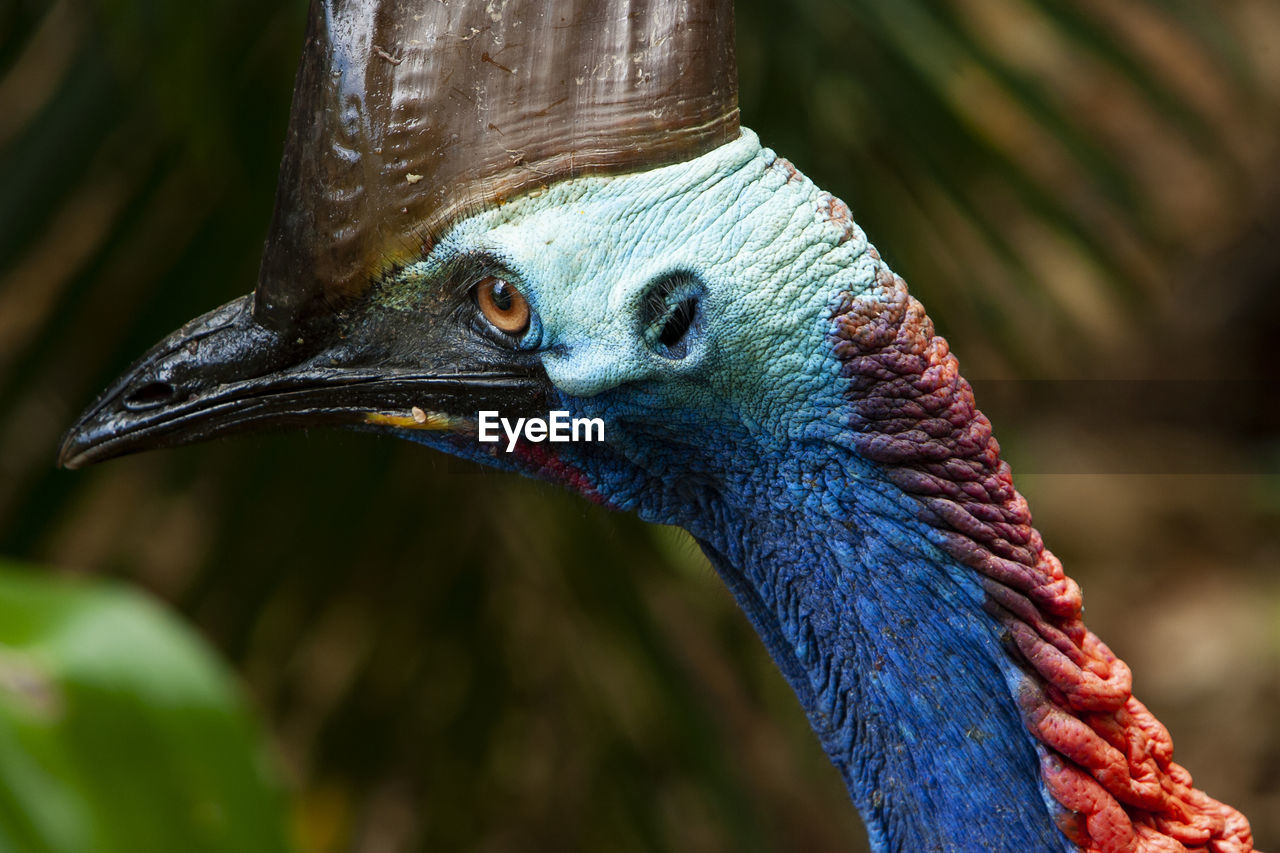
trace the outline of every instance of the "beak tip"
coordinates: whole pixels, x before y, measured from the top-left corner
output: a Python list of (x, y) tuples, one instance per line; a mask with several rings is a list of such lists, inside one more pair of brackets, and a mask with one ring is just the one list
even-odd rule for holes
[(79, 470), (92, 462), (89, 457), (87, 444), (84, 440), (82, 432), (77, 428), (73, 427), (64, 437), (58, 451), (56, 463), (58, 468), (66, 470)]

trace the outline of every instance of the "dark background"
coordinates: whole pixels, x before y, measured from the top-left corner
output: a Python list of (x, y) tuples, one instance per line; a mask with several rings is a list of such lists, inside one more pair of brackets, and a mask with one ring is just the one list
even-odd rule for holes
[[(74, 474), (52, 468), (59, 435), (96, 392), (161, 335), (252, 286), (270, 212), (305, 4), (218, 0), (0, 0), (0, 553), (83, 573), (125, 577), (169, 600), (239, 669), (297, 795), (295, 826), (306, 850), (844, 851), (863, 836), (842, 786), (752, 632), (687, 536), (598, 510), (550, 487), (472, 469), (408, 445), (343, 434), (264, 436), (133, 458)], [(738, 5), (743, 122), (823, 187), (840, 195), (949, 338), (1003, 442), (1047, 541), (1085, 589), (1089, 625), (1135, 668), (1135, 691), (1169, 727), (1199, 786), (1250, 815), (1260, 848), (1280, 848), (1280, 494), (1275, 348), (1280, 316), (1280, 8), (1271, 0), (809, 0), (791, 5), (745, 0)]]

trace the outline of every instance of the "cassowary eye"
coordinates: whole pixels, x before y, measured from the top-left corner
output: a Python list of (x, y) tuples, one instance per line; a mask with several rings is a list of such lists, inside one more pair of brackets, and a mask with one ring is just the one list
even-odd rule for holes
[(492, 276), (487, 276), (476, 285), (475, 294), (476, 302), (485, 318), (498, 330), (509, 335), (520, 335), (529, 328), (531, 312), (528, 302), (519, 291), (506, 280)]

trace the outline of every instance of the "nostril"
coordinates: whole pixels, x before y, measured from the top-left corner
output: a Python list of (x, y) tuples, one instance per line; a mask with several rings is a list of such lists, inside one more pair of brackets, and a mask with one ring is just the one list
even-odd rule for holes
[(698, 301), (696, 297), (689, 297), (676, 304), (667, 315), (658, 336), (659, 342), (668, 349), (673, 349), (682, 342), (693, 323), (696, 315)]
[(127, 395), (123, 400), (124, 407), (131, 411), (142, 411), (158, 407), (176, 401), (177, 396), (177, 389), (171, 384), (158, 381), (153, 381), (140, 386)]
[(647, 344), (657, 353), (669, 359), (676, 360), (685, 358), (691, 351), (690, 333), (697, 331), (701, 324), (701, 301), (704, 291), (703, 283), (692, 273), (679, 271), (667, 274), (652, 283), (644, 294), (640, 312), (642, 334)]

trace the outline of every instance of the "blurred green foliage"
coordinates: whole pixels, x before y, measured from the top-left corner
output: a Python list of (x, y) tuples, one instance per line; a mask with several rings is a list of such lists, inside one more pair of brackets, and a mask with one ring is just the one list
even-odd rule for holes
[[(304, 1), (10, 0), (0, 3), (0, 552), (148, 587), (178, 608), (233, 665), (260, 708), (296, 792), (293, 815), (306, 850), (849, 850), (862, 836), (840, 781), (810, 735), (791, 695), (738, 612), (686, 537), (606, 513), (550, 488), (468, 468), (416, 448), (340, 434), (251, 438), (116, 462), (75, 474), (52, 467), (59, 434), (100, 389), (153, 342), (186, 320), (253, 288), (301, 44)], [(737, 5), (743, 120), (820, 184), (845, 199), (888, 260), (909, 280), (974, 377), (1265, 379), (1280, 319), (1280, 8), (1272, 0), (741, 0)], [(1137, 668), (1143, 699), (1172, 728), (1200, 784), (1251, 813), (1260, 846), (1280, 846), (1279, 684), (1267, 578), (1280, 551), (1274, 499), (1260, 508), (1251, 495), (1275, 495), (1239, 435), (1118, 430), (1089, 412), (1093, 432), (1065, 427), (1052, 412), (1013, 408), (996, 428), (1019, 461), (1057, 453), (1059, 468), (1197, 451), (1243, 480), (1019, 479), (1053, 548), (1088, 591), (1090, 625), (1134, 664), (1150, 642), (1171, 657), (1195, 657), (1202, 681), (1160, 676), (1158, 655)], [(1168, 634), (1138, 628), (1185, 601), (1226, 603), (1181, 613), (1231, 642), (1167, 654), (1184, 630)]]
[(191, 631), (147, 599), (118, 585), (40, 577), (34, 568), (0, 564), (0, 850), (16, 853), (279, 853), (287, 850), (285, 802), (267, 765), (258, 726), (252, 721), (233, 679)]

